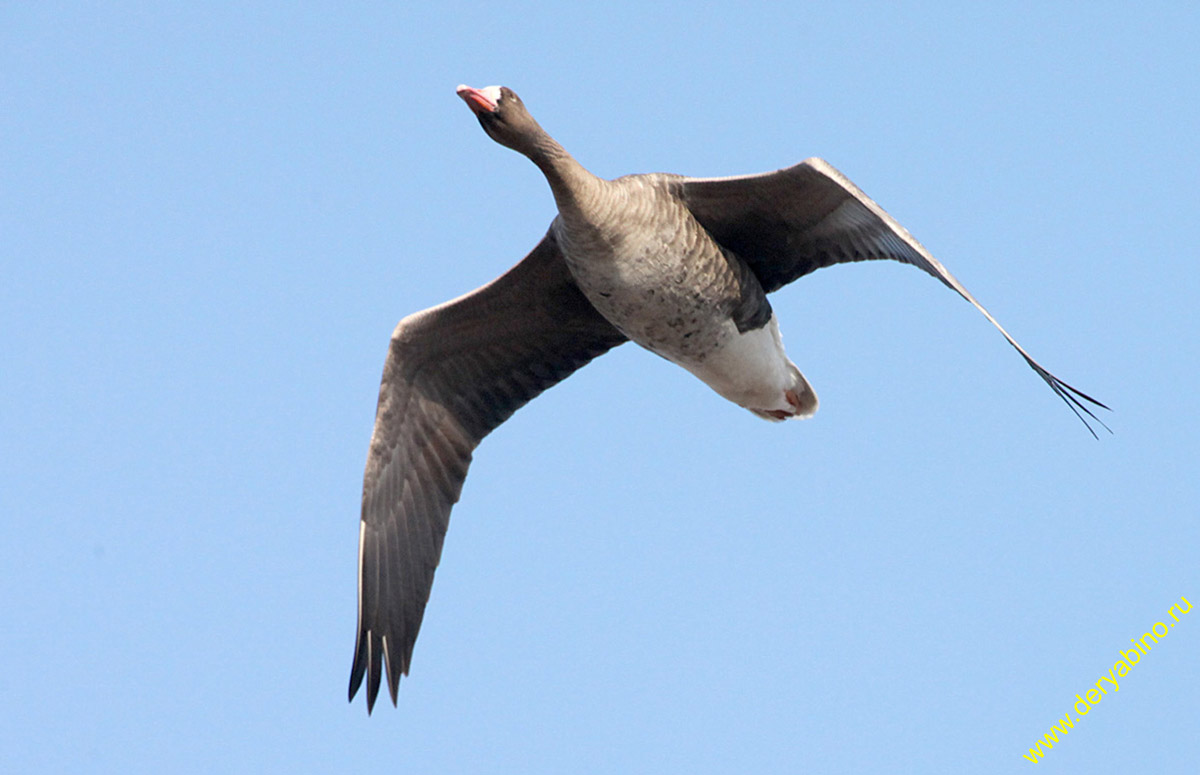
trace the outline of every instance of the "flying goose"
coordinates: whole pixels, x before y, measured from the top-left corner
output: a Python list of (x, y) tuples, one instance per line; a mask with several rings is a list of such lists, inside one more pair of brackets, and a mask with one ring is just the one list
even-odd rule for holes
[(463, 87), (456, 89), (491, 139), (525, 155), (545, 174), (559, 211), (544, 237), (523, 260), (497, 279), (461, 297), (403, 318), (394, 331), (384, 368), (364, 478), (358, 564), (358, 631), (349, 689), (351, 701), (366, 677), (368, 712), (373, 708), (385, 667), (390, 696), (395, 705), (400, 675), (407, 674), (453, 505), (457, 501), (476, 445), (519, 407), (607, 350), (630, 340), (687, 369), (722, 396), (770, 421), (810, 417), (818, 407), (816, 393), (786, 354), (767, 294), (821, 267), (859, 260), (890, 259), (912, 264), (937, 278), (979, 310), (1095, 436), (1089, 418), (1105, 427), (1088, 406), (1107, 407), (1055, 377), (1035, 361), (937, 260), (889, 215), (832, 166), (817, 157), (771, 173), (727, 178), (692, 178), (670, 174), (629, 175), (609, 181), (593, 176), (539, 126), (518, 96), (507, 87)]

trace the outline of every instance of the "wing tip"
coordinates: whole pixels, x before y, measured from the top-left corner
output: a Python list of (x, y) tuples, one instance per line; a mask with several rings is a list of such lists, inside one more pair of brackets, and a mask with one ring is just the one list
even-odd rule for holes
[(1113, 411), (1109, 406), (1054, 376), (1026, 355), (1026, 359), (1035, 370), (1084, 425), (1094, 439), (1099, 440), (1099, 436), (1090, 421), (1093, 421), (1110, 434), (1114, 434), (1112, 430), (1087, 404), (1106, 411)]
[(372, 714), (385, 674), (389, 697), (394, 707), (398, 707), (398, 689), (401, 676), (408, 675), (408, 667), (406, 663), (396, 664), (391, 658), (386, 637), (380, 637), (380, 648), (376, 649), (373, 634), (370, 630), (360, 633), (359, 644), (357, 644), (348, 687), (348, 701), (353, 702), (365, 679), (366, 683), (366, 698), (368, 715)]

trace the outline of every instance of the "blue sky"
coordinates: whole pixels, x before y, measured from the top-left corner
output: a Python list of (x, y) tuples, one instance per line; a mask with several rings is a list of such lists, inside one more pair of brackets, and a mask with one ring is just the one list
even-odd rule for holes
[[(1200, 176), (1200, 13), (1177, 4), (1033, 4), (1006, 9), (960, 4), (609, 4), (313, 4), (7, 4), (0, 14), (0, 456), (0, 769), (9, 772), (682, 772), (1024, 772), (1035, 766), (1021, 757), (1121, 655), (1183, 597), (1200, 602), (1197, 453), (1196, 179)], [(683, 371), (630, 345), (606, 355), (519, 412), (481, 445), (454, 518), (400, 708), (345, 703), (355, 624), (355, 563), (361, 477), (387, 338), (398, 318), (476, 287), (516, 262), (539, 240), (555, 211), (545, 183), (530, 162), (491, 142), (453, 92), (457, 83), (513, 86), (545, 127), (597, 175), (663, 170), (701, 176), (769, 171), (817, 154), (840, 168), (917, 236), (1045, 366), (1115, 409), (1097, 443), (971, 306), (912, 267), (874, 263), (824, 269), (773, 296), (789, 351), (823, 400), (815, 419), (770, 425), (727, 403)], [(1200, 614), (1189, 614), (1036, 766), (1061, 772), (1186, 771), (1200, 758)]]

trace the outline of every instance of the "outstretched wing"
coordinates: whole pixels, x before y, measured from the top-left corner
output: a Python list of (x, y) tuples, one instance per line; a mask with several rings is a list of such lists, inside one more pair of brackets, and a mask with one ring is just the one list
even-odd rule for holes
[(758, 175), (723, 178), (680, 178), (679, 194), (696, 218), (720, 244), (738, 255), (751, 267), (768, 293), (824, 266), (861, 260), (892, 259), (919, 267), (961, 295), (984, 315), (1095, 436), (1089, 418), (1107, 429), (1087, 404), (1107, 409), (1103, 404), (1062, 381), (1036, 362), (967, 290), (913, 236), (847, 178), (822, 159), (812, 158), (792, 167)]
[(394, 332), (385, 366), (365, 473), (360, 531), (358, 633), (349, 689), (352, 700), (366, 676), (368, 711), (373, 708), (385, 665), (392, 702), (396, 702), (400, 675), (408, 673), (412, 651), (426, 606), (453, 504), (458, 500), (474, 448), (492, 430), (526, 402), (605, 351), (625, 341), (625, 337), (595, 311), (573, 282), (552, 233), (548, 233), (529, 255), (498, 279), (460, 298), (404, 318)]

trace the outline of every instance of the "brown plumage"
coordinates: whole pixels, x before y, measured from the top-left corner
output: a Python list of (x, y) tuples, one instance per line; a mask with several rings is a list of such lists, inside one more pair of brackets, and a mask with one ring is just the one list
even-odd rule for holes
[(609, 182), (592, 176), (538, 125), (511, 89), (458, 89), (491, 138), (529, 157), (545, 174), (560, 213), (531, 254), (496, 280), (471, 293), (403, 319), (394, 332), (385, 365), (364, 480), (359, 558), (359, 622), (349, 692), (351, 700), (366, 677), (368, 711), (373, 707), (384, 672), (395, 704), (400, 675), (407, 673), (453, 505), (457, 501), (475, 446), (515, 410), (595, 357), (630, 339), (688, 369), (723, 395), (770, 420), (811, 415), (817, 397), (784, 352), (767, 294), (821, 267), (855, 260), (890, 259), (912, 264), (937, 278), (980, 310), (1095, 436), (1089, 420), (1102, 424), (1087, 405), (1108, 408), (1058, 379), (1032, 359), (951, 274), (896, 222), (846, 178), (820, 158), (764, 175), (703, 179), (661, 174), (627, 176)]

